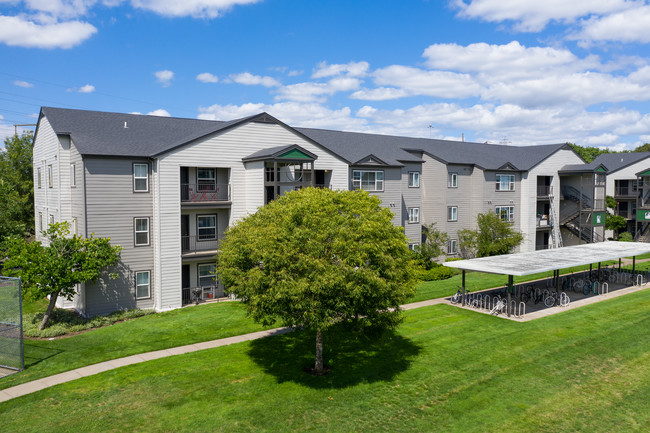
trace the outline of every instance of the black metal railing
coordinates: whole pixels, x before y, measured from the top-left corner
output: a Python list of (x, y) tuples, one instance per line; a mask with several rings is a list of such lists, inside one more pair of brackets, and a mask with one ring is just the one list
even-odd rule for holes
[(225, 297), (224, 289), (222, 285), (217, 285), (215, 286), (207, 286), (188, 288), (182, 288), (182, 302), (184, 306), (191, 303), (197, 303), (203, 301), (217, 299)]
[(217, 250), (219, 246), (220, 240), (213, 238), (202, 238), (199, 236), (181, 236), (181, 245), (182, 253), (187, 253), (205, 251)]
[(638, 190), (630, 187), (616, 187), (615, 190), (615, 196), (618, 197), (636, 197), (638, 193)]
[(230, 184), (202, 183), (196, 184), (181, 184), (181, 202), (195, 203), (210, 202), (226, 202), (231, 200), (230, 193)]
[(537, 188), (537, 196), (540, 197), (548, 197), (552, 195), (552, 186), (548, 185), (538, 185)]

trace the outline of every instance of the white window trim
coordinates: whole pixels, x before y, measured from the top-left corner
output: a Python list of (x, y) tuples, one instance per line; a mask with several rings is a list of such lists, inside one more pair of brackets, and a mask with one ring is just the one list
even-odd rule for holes
[(37, 183), (38, 189), (41, 189), (42, 187), (42, 172), (41, 167), (37, 167)]
[[(137, 300), (142, 299), (150, 299), (151, 297), (151, 273), (148, 269), (147, 271), (136, 271), (135, 274), (135, 297)], [(141, 274), (147, 274), (147, 284), (138, 284), (138, 275)], [(146, 286), (147, 290), (147, 295), (145, 296), (138, 296), (138, 287), (140, 287), (141, 286)]]
[(515, 209), (514, 211), (515, 206), (511, 205), (503, 205), (501, 206), (496, 206), (495, 208), (495, 212), (503, 221), (502, 215), (501, 209), (508, 209), (507, 213), (506, 214), (506, 218), (504, 221), (509, 222), (514, 222), (515, 220), (514, 213), (515, 215)]
[(70, 185), (72, 188), (76, 187), (76, 165), (77, 164), (73, 163), (71, 164), (70, 165)]
[(411, 188), (419, 188), (420, 186), (420, 177), (421, 173), (418, 171), (410, 171), (412, 172), (408, 172), (408, 187)]
[[(196, 215), (196, 229), (197, 241), (203, 241), (218, 240), (218, 232), (217, 228), (218, 224), (218, 218), (216, 214), (207, 214), (203, 215)], [(213, 227), (199, 227), (199, 218), (211, 218), (214, 217), (214, 237), (206, 237), (202, 238), (200, 234), (200, 229), (208, 229)]]
[(449, 172), (448, 175), (448, 188), (457, 188), (458, 186), (458, 173), (454, 172)]
[(457, 254), (458, 252), (458, 241), (455, 239), (450, 239), (448, 243), (448, 249), (447, 254)]
[[(144, 193), (149, 192), (149, 163), (133, 163), (133, 192)], [(146, 174), (144, 177), (140, 176), (136, 176), (136, 166), (146, 166)], [(144, 179), (146, 184), (146, 189), (138, 189), (136, 185), (137, 185), (137, 180), (141, 180)]]
[(414, 251), (416, 251), (418, 246), (420, 245), (419, 243), (415, 242), (411, 243), (409, 243), (408, 246), (409, 250)]
[[(148, 217), (135, 217), (134, 220), (134, 245), (135, 247), (144, 246), (149, 246), (150, 244), (150, 218)], [(146, 220), (147, 222), (147, 230), (145, 231), (138, 231), (137, 228), (137, 221), (139, 220)], [(137, 234), (140, 233), (146, 233), (147, 235), (147, 243), (138, 243), (137, 240)]]
[[(384, 192), (384, 170), (352, 170), (352, 184), (354, 190), (358, 190), (363, 189), (370, 192)], [(374, 189), (369, 189), (363, 188), (363, 174), (368, 174), (370, 173), (374, 173)], [(378, 179), (378, 175), (380, 175), (381, 179)]]
[[(447, 221), (450, 222), (457, 222), (458, 220), (458, 207), (456, 206), (448, 206), (447, 215)], [(455, 212), (451, 212), (453, 214), (455, 214), (455, 219), (453, 215), (451, 215), (450, 212), (454, 208)]]
[(49, 188), (53, 188), (53, 168), (52, 164), (50, 164), (47, 166), (48, 172), (48, 186)]
[(39, 212), (39, 232), (42, 233), (43, 231), (43, 216), (42, 212)]
[(420, 222), (420, 208), (418, 207), (411, 207), (413, 208), (408, 208), (408, 213), (409, 221), (408, 219), (409, 224), (415, 224)]
[[(513, 174), (505, 174), (500, 173), (496, 174), (495, 190), (498, 191), (515, 191), (515, 175)], [(501, 189), (501, 183), (502, 185), (501, 177), (508, 177), (508, 182), (509, 189)]]

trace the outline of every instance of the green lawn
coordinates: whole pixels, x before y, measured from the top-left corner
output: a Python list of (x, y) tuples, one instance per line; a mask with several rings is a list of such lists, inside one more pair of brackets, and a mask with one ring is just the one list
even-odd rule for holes
[(301, 371), (313, 357), (313, 334), (299, 332), (130, 366), (58, 386), (0, 404), (0, 423), (3, 431), (87, 431), (120, 432), (126, 431), (321, 432), (383, 431), (390, 432), (574, 432), (645, 432), (650, 430), (650, 289), (530, 322), (518, 323), (445, 305), (406, 311), (404, 324), (394, 333), (372, 343), (340, 330), (325, 336), (325, 360), (334, 370), (326, 377), (313, 377)]
[(258, 331), (264, 328), (245, 317), (244, 307), (240, 303), (224, 302), (185, 308), (134, 319), (69, 337), (51, 340), (25, 340), (24, 345), (26, 370), (0, 379), (0, 389), (76, 368), (108, 360), (136, 354)]

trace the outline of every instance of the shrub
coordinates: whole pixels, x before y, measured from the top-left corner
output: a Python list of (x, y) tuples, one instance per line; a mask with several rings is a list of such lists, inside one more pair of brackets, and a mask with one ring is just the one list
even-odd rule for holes
[(94, 316), (90, 318), (85, 318), (70, 310), (62, 309), (54, 309), (50, 318), (49, 325), (43, 330), (38, 329), (43, 317), (44, 313), (26, 314), (23, 323), (25, 336), (30, 337), (47, 338), (66, 335), (86, 330), (110, 325), (117, 322), (154, 313), (154, 310), (144, 310), (136, 309), (117, 311), (106, 316)]
[(423, 281), (434, 281), (447, 279), (457, 274), (457, 270), (455, 269), (439, 265), (427, 270), (425, 269), (419, 269), (417, 273), (418, 278)]

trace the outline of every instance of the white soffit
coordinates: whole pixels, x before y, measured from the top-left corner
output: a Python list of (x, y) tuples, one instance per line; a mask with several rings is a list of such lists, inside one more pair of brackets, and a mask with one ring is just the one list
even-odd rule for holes
[(444, 263), (445, 266), (466, 270), (497, 274), (520, 276), (583, 265), (618, 259), (624, 257), (631, 257), (650, 252), (650, 243), (630, 242), (618, 242), (610, 241), (604, 242), (522, 253), (518, 253), (449, 262)]

